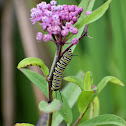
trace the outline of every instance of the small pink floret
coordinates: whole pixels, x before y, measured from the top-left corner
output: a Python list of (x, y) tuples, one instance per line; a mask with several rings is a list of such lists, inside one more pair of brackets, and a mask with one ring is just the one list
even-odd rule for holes
[(51, 3), (50, 4), (53, 6), (55, 6), (57, 3), (57, 1), (53, 0), (49, 2)]
[(71, 27), (69, 31), (73, 34), (77, 34), (78, 33), (78, 29), (75, 27)]
[(50, 41), (52, 39), (52, 35), (50, 34), (44, 34), (43, 36), (43, 40), (46, 42)]
[(67, 36), (68, 34), (68, 30), (66, 29), (67, 30), (62, 30), (61, 33), (62, 36)]

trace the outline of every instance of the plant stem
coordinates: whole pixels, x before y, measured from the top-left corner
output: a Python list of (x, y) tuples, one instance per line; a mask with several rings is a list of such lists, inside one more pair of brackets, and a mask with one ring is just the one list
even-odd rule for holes
[(54, 65), (50, 74), (48, 78), (48, 82), (52, 82), (53, 78), (53, 74), (57, 61), (60, 59), (62, 51), (62, 46), (58, 44), (56, 46), (56, 57)]
[(79, 40), (86, 36), (87, 36), (87, 32), (85, 32), (79, 39)]
[(71, 48), (74, 44), (71, 44), (62, 54), (63, 57), (63, 54)]
[(53, 113), (50, 113), (49, 115), (49, 119), (48, 123), (49, 121), (48, 126), (51, 126), (52, 122), (52, 117)]
[(77, 120), (74, 124), (73, 126), (76, 126), (80, 121), (85, 114), (89, 108), (89, 106), (88, 106), (84, 113), (80, 114), (80, 115)]
[[(53, 73), (55, 69), (56, 65), (56, 64), (60, 57), (62, 52), (62, 46), (58, 44), (56, 46), (56, 57), (55, 62), (53, 66), (52, 71), (51, 71), (49, 76), (48, 79), (48, 85), (49, 95), (49, 99), (48, 103), (51, 103), (53, 101), (52, 94), (51, 85), (52, 87)], [(52, 117), (53, 113), (49, 113), (49, 121), (48, 126), (51, 126), (52, 121)]]

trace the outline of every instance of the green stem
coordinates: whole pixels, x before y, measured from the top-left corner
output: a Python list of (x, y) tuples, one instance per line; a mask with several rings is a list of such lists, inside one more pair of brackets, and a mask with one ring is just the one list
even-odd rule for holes
[(52, 122), (52, 119), (53, 113), (50, 113), (49, 116), (49, 121), (48, 126), (51, 126)]
[(80, 115), (77, 120), (74, 124), (73, 126), (76, 126), (80, 121), (85, 114), (89, 108), (88, 106), (84, 113), (80, 114)]

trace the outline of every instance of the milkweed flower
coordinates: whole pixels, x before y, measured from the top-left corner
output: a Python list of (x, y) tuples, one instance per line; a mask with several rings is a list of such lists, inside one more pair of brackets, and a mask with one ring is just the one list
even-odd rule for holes
[(40, 33), (42, 32), (38, 32), (36, 38), (38, 40), (42, 40), (46, 42), (51, 41), (53, 41), (60, 44), (61, 43), (62, 45), (65, 44), (66, 40), (67, 40), (66, 37), (69, 33), (73, 35), (78, 33), (78, 29), (73, 25), (78, 21), (78, 19), (83, 11), (83, 9), (82, 7), (78, 7), (75, 5), (57, 5), (57, 1), (53, 0), (51, 0), (49, 4), (45, 3), (47, 2), (42, 2), (38, 4), (37, 4), (35, 8), (31, 9), (31, 17), (30, 19), (33, 24), (37, 23), (38, 21), (41, 26), (43, 31), (47, 33), (45, 34)]

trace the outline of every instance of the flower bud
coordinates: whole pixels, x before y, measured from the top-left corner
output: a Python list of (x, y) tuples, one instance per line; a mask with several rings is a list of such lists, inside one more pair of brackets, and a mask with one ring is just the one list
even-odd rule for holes
[(67, 7), (67, 5), (65, 4), (63, 4), (63, 8)]
[(78, 16), (78, 11), (75, 11), (74, 14), (74, 16)]
[(72, 40), (72, 44), (75, 45), (79, 43), (79, 40), (77, 38), (73, 38)]
[(70, 23), (73, 25), (74, 23), (71, 19)]
[(48, 11), (49, 10), (51, 9), (51, 5), (49, 4), (47, 4)]
[(91, 11), (86, 11), (85, 15), (87, 16), (93, 12)]
[(95, 92), (94, 93), (98, 90), (97, 89), (96, 85), (91, 85), (91, 89)]
[(62, 30), (61, 33), (62, 36), (67, 36), (68, 34), (68, 30), (66, 29), (64, 30)]
[(78, 6), (76, 5), (74, 5), (75, 9), (76, 12), (78, 10)]
[(61, 20), (65, 20), (65, 15), (62, 15), (61, 18)]
[(67, 5), (65, 8), (64, 6), (64, 10), (68, 10), (69, 9)]
[(79, 9), (79, 13), (80, 15), (83, 11), (83, 8), (81, 6)]
[(72, 19), (72, 21), (76, 23), (78, 19), (78, 18), (74, 16)]
[(69, 20), (72, 20), (72, 16), (73, 15), (69, 14)]
[(75, 27), (71, 27), (69, 31), (73, 34), (77, 34), (78, 33), (78, 29)]
[(69, 6), (69, 11), (72, 12), (76, 9), (75, 8), (74, 5), (70, 5), (72, 6)]
[(43, 36), (44, 35), (40, 32), (38, 32), (36, 36), (36, 40), (40, 40), (38, 41), (42, 40)]
[(50, 34), (44, 34), (43, 36), (43, 40), (46, 42), (50, 41), (52, 39), (52, 35)]
[(69, 21), (69, 16), (65, 16), (65, 20), (68, 21)]

